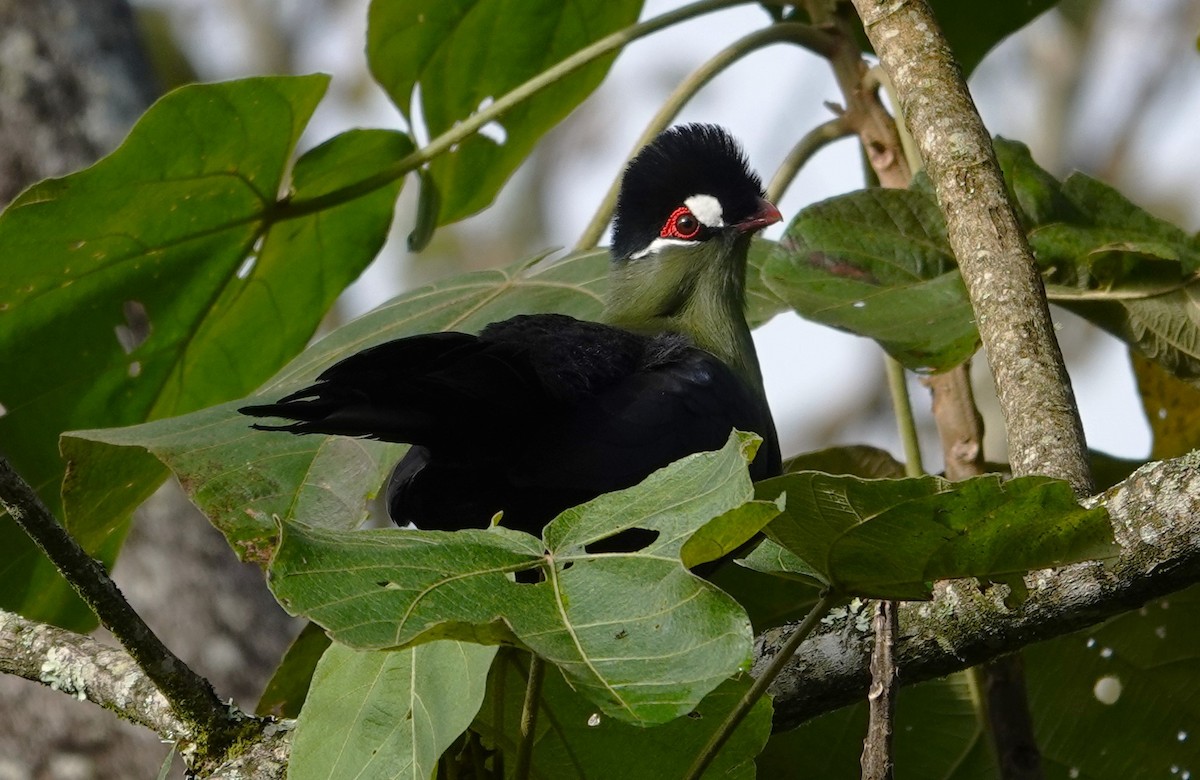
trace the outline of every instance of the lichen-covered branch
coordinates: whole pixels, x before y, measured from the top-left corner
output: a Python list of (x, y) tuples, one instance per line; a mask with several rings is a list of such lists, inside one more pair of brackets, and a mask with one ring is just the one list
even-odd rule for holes
[(32, 621), (0, 609), (0, 671), (44, 684), (78, 699), (91, 701), (129, 721), (149, 728), (165, 739), (176, 740), (190, 738), (190, 730), (172, 711), (167, 701), (127, 652), (121, 649), (104, 645), (92, 638), (53, 626)]
[[(939, 584), (933, 601), (904, 604), (900, 613), (901, 630), (896, 655), (902, 684), (912, 684), (961, 670), (1035, 642), (1074, 632), (1200, 581), (1200, 451), (1178, 459), (1149, 464), (1106, 493), (1084, 501), (1085, 505), (1103, 504), (1110, 512), (1120, 553), (1114, 562), (1079, 564), (1026, 576), (1030, 596), (1020, 607), (1010, 609), (1003, 604), (1007, 588), (997, 585), (983, 592), (972, 580)], [(868, 621), (850, 617), (826, 626), (801, 646), (793, 661), (772, 688), (777, 728), (790, 728), (820, 713), (860, 700), (868, 689), (871, 630)], [(787, 629), (776, 629), (761, 637), (758, 658), (773, 658), (773, 649), (786, 639)]]
[(969, 293), (1005, 417), (1010, 460), (1015, 475), (1044, 474), (1068, 480), (1080, 496), (1091, 492), (1091, 482), (1082, 427), (1056, 339), (1038, 270), (1008, 197), (989, 134), (981, 121), (947, 43), (925, 0), (853, 0), (868, 36), (890, 78), (912, 136), (918, 146), (946, 220), (947, 233)]
[(125, 599), (102, 565), (90, 556), (65, 530), (33, 490), (4, 458), (0, 456), (0, 504), (55, 565), (75, 590), (120, 642), (169, 703), (176, 716), (187, 725), (190, 737), (195, 740), (201, 763), (221, 758), (227, 750), (259, 727), (256, 722), (221, 704), (209, 683), (197, 674), (166, 647)]
[[(189, 726), (177, 717), (154, 683), (124, 649), (106, 645), (90, 637), (28, 619), (0, 609), (0, 673), (11, 674), (43, 684), (81, 701), (91, 701), (125, 720), (148, 728), (165, 740), (188, 743), (196, 738)], [(238, 755), (222, 763), (209, 763), (212, 778), (269, 780), (285, 778), (293, 721), (267, 722)]]

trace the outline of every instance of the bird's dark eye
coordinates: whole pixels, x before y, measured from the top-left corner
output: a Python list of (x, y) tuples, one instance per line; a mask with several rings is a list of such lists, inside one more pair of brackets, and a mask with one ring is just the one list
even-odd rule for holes
[(687, 207), (681, 206), (671, 214), (660, 232), (660, 238), (674, 238), (689, 240), (697, 237), (701, 229), (701, 223)]

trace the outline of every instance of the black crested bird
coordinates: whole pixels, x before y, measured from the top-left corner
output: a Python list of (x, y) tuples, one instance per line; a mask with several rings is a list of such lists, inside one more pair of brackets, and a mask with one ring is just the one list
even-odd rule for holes
[(444, 530), (486, 527), (496, 512), (503, 511), (502, 525), (536, 534), (559, 512), (603, 493), (634, 485), (655, 470), (691, 453), (720, 449), (733, 428), (758, 433), (764, 440), (750, 471), (755, 480), (777, 475), (782, 468), (778, 443), (744, 309), (747, 256), (752, 234), (781, 219), (734, 139), (719, 126), (692, 124), (669, 129), (640, 151), (624, 172), (614, 221), (609, 295), (604, 325), (555, 314), (524, 315), (488, 325), (478, 336), (448, 331), (402, 338), (363, 350), (325, 370), (313, 384), (271, 404), (242, 407), (243, 414), (294, 420), (284, 425), (254, 425), (256, 429), (355, 436), (413, 445), (391, 474), (386, 496), (389, 515), (397, 524)]

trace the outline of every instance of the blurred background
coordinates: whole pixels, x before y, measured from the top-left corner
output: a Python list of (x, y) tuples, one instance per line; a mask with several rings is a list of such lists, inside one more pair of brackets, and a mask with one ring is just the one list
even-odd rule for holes
[[(1037, 162), (1059, 177), (1078, 169), (1107, 181), (1147, 210), (1194, 233), (1200, 226), (1200, 58), (1197, 54), (1200, 3), (1190, 0), (1068, 0), (1004, 42), (986, 58), (972, 76), (971, 89), (989, 130), (1029, 145)], [(404, 248), (415, 210), (416, 187), (406, 187), (399, 203), (391, 241), (371, 268), (340, 299), (325, 328), (353, 318), (396, 294), (447, 275), (507, 264), (549, 248), (573, 246), (655, 110), (676, 84), (710, 55), (765, 22), (762, 8), (747, 5), (703, 17), (636, 43), (620, 55), (601, 89), (549, 135), (487, 211), (439, 232), (425, 252), (413, 256)], [(364, 52), (368, 0), (133, 0), (134, 18), (159, 88), (270, 73), (330, 72), (333, 82), (301, 144), (307, 149), (350, 127), (403, 128), (402, 118), (367, 73)], [(218, 691), (249, 709), (297, 626), (270, 602), (257, 571), (238, 565), (219, 537), (168, 485), (143, 510), (116, 569), (132, 601), (177, 652), (214, 681)], [(785, 455), (838, 444), (867, 443), (901, 454), (883, 375), (882, 352), (871, 342), (788, 316), (780, 315), (755, 334)], [(112, 716), (20, 680), (0, 679), (0, 780), (152, 777), (167, 750), (149, 733), (118, 724)], [(747, 57), (704, 88), (679, 119), (720, 123), (741, 138), (754, 165), (767, 180), (798, 137), (832, 115), (824, 103), (840, 97), (827, 63), (799, 48), (777, 45)], [(1150, 449), (1148, 429), (1123, 345), (1072, 315), (1054, 311), (1090, 447), (1126, 458), (1146, 458)], [(779, 207), (787, 219), (807, 204), (863, 186), (857, 141), (848, 138), (822, 150), (799, 175)], [(983, 356), (974, 365), (976, 393), (988, 426), (987, 458), (1004, 460), (1002, 425)], [(909, 383), (920, 426), (927, 470), (940, 470), (941, 458), (925, 389), (914, 376)], [(6, 16), (21, 14), (0, 3), (0, 87), (17, 51), (5, 31)], [(119, 141), (136, 110), (93, 144), (98, 155)], [(87, 161), (53, 160), (37, 170), (40, 175), (61, 174)], [(677, 1), (649, 0), (646, 17), (677, 7)], [(69, 11), (87, 4), (48, 0), (46, 6)]]

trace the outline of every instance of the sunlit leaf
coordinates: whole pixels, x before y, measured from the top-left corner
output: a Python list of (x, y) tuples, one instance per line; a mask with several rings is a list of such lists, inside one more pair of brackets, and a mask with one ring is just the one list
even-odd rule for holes
[[(58, 455), (58, 435), (66, 429), (130, 424), (196, 409), (247, 393), (305, 343), (338, 293), (368, 264), (385, 238), (399, 181), (362, 197), (353, 204), (293, 215), (276, 205), (293, 148), (327, 83), (325, 76), (305, 76), (186, 86), (151, 107), (119, 149), (87, 170), (31, 187), (0, 216), (0, 345), (7, 369), (0, 378), (0, 434), (15, 465), (55, 509), (64, 466)], [(0, 524), (0, 543), (9, 553), (0, 580), (4, 603), (29, 615), (84, 626), (92, 620), (24, 538), (6, 518)], [(297, 162), (292, 187), (297, 195), (325, 193), (355, 169), (376, 167), (412, 146), (404, 135), (377, 131), (354, 134), (353, 142), (336, 139)], [(75, 513), (68, 501), (65, 521), (93, 554), (111, 562), (131, 508), (152, 490), (165, 472), (147, 463), (109, 463), (127, 479), (108, 486), (103, 529), (95, 527), (96, 512)]]
[(1143, 407), (1152, 433), (1151, 459), (1158, 460), (1178, 457), (1200, 447), (1200, 389), (1190, 383), (1177, 379), (1156, 363), (1131, 351), (1130, 357)]

